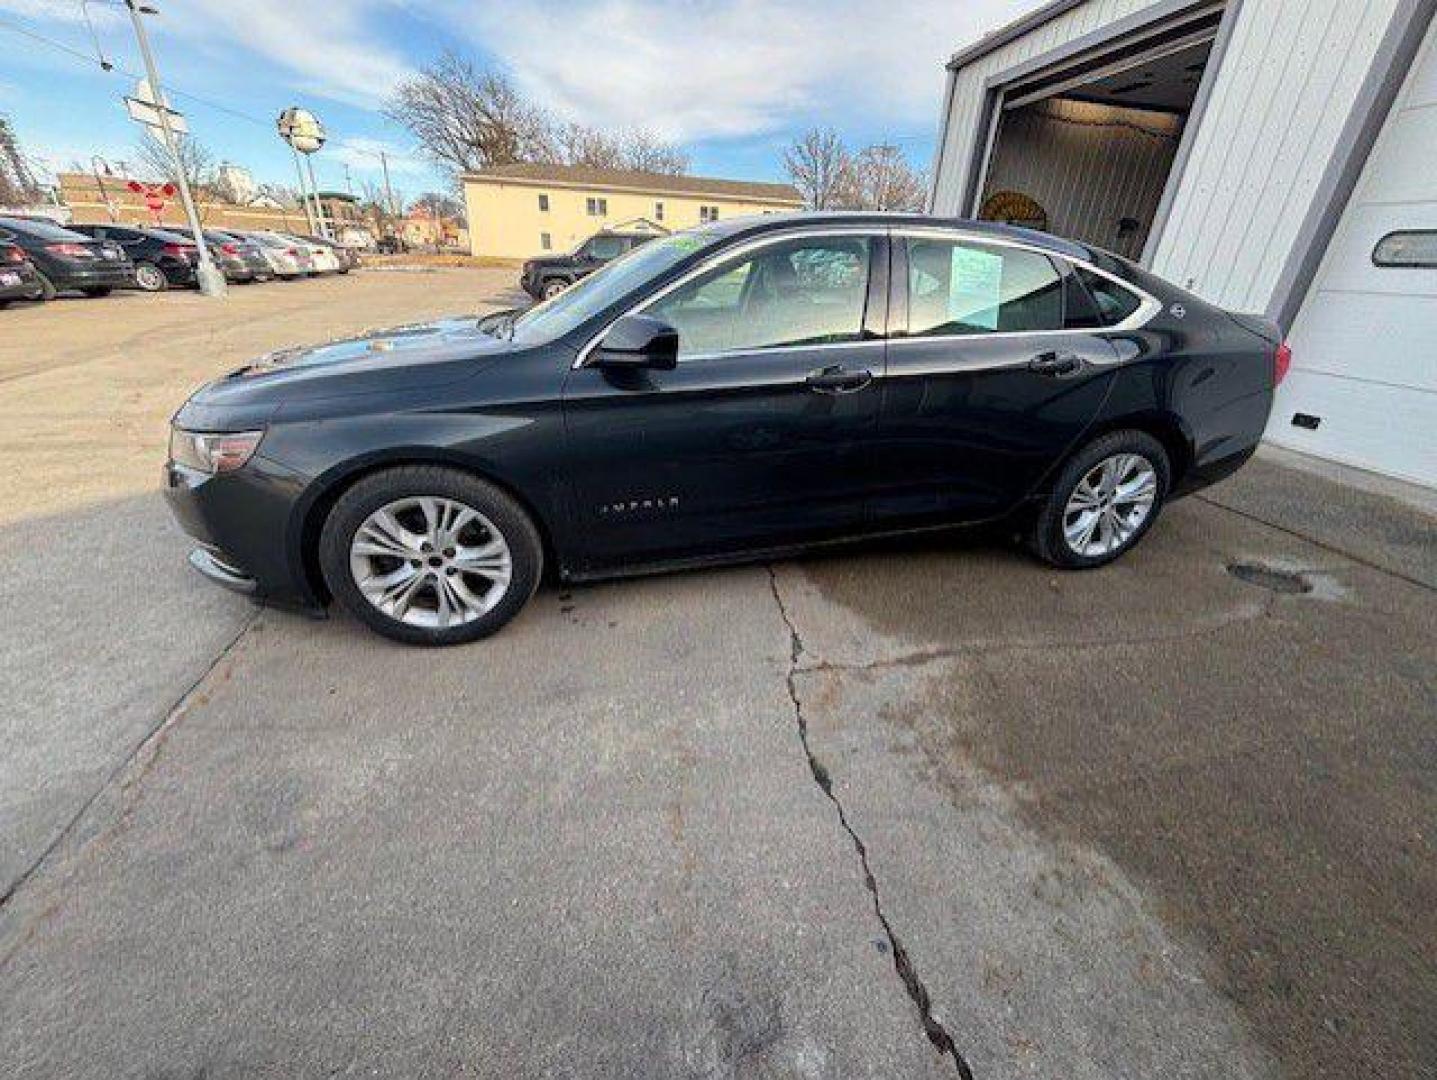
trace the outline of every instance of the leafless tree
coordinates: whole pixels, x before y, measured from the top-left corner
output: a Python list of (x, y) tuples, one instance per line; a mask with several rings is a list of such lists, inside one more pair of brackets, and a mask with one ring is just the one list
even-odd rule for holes
[(881, 143), (864, 148), (852, 161), (852, 189), (847, 201), (859, 208), (875, 210), (921, 210), (925, 204), (927, 184), (924, 175), (910, 164), (896, 145)]
[(476, 68), (472, 62), (452, 52), (445, 52), (436, 63), (400, 83), (386, 104), (385, 114), (411, 131), (434, 161), (462, 172), (534, 159), (547, 150), (551, 124), (543, 112), (524, 99), (505, 75)]
[(618, 138), (590, 127), (575, 123), (555, 125), (551, 132), (551, 143), (544, 158), (558, 163), (604, 169), (620, 169), (626, 167), (624, 147)]
[(669, 175), (685, 175), (691, 167), (691, 156), (678, 145), (657, 138), (647, 131), (636, 129), (625, 134), (621, 140), (621, 156), (623, 167), (637, 171)]
[[(192, 136), (176, 133), (179, 161), (186, 180), (198, 198), (201, 189), (212, 187), (215, 173), (213, 156), (204, 145)], [(162, 137), (147, 130), (137, 145), (137, 155), (143, 170), (156, 180), (174, 182), (178, 180), (173, 160)]]
[(481, 69), (468, 60), (450, 51), (429, 67), (400, 84), (387, 103), (384, 114), (410, 130), (433, 160), (461, 172), (520, 162), (544, 162), (681, 174), (687, 171), (690, 157), (680, 148), (639, 131), (614, 134), (576, 123), (560, 123), (543, 109), (524, 98), (504, 74)]
[(464, 205), (459, 199), (452, 195), (442, 192), (430, 191), (422, 194), (413, 201), (411, 208), (424, 209), (436, 218), (459, 219), (464, 218)]
[(783, 162), (791, 181), (802, 196), (807, 207), (814, 210), (828, 210), (846, 207), (854, 194), (854, 162), (838, 134), (831, 129), (813, 128), (792, 143), (783, 153)]

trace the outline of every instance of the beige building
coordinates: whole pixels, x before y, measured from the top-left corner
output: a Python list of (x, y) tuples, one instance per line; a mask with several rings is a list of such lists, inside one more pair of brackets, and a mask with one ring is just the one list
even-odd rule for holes
[(801, 209), (803, 200), (790, 185), (540, 164), (519, 164), (495, 167), (462, 176), (472, 251), (475, 255), (521, 259), (549, 252), (568, 252), (597, 231), (607, 228), (682, 230), (710, 220)]

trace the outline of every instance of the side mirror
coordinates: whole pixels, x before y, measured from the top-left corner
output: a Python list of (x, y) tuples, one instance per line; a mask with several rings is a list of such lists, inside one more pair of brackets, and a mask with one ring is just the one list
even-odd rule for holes
[(671, 370), (676, 367), (679, 343), (679, 333), (670, 325), (658, 319), (643, 315), (628, 315), (615, 322), (592, 355), (591, 366), (610, 369), (632, 369), (641, 368)]

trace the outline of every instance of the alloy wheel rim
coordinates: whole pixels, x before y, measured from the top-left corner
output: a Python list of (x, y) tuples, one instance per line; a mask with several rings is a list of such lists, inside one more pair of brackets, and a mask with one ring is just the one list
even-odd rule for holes
[(354, 582), (369, 603), (385, 615), (407, 625), (429, 629), (445, 629), (470, 623), (492, 610), (508, 592), (513, 572), (512, 552), (502, 534), (487, 516), (457, 500), (436, 496), (411, 496), (393, 501), (372, 512), (357, 529), (350, 544), (350, 567)]
[(161, 279), (158, 271), (148, 266), (143, 266), (136, 269), (135, 273), (138, 284), (147, 291), (154, 291), (158, 289)]
[(553, 298), (563, 292), (566, 287), (563, 283), (552, 282), (544, 286), (543, 295), (545, 299)]
[(1076, 485), (1064, 509), (1062, 524), (1066, 543), (1075, 554), (1090, 558), (1111, 554), (1129, 543), (1143, 527), (1151, 515), (1156, 502), (1158, 483), (1156, 471), (1150, 461), (1139, 454), (1119, 453), (1103, 459), (1086, 472)]

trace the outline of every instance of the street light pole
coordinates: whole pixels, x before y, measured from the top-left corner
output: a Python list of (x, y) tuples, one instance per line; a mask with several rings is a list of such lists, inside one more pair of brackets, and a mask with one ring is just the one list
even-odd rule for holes
[[(125, 0), (133, 25), (160, 121), (163, 140), (172, 160), (188, 222), (194, 237), (199, 260), (196, 275), (200, 290), (204, 295), (217, 297), (226, 295), (226, 287), (223, 275), (211, 260), (169, 116), (168, 106), (141, 17), (142, 10), (136, 0)], [(152, 13), (154, 9), (144, 9), (144, 13)]]
[(299, 193), (300, 201), (305, 213), (309, 233), (314, 236), (318, 232), (314, 217), (313, 209), (310, 199), (298, 150), (291, 146), (292, 153), (294, 160), (299, 187)]

